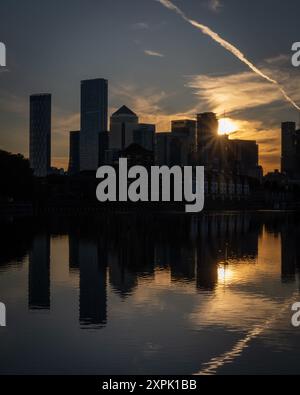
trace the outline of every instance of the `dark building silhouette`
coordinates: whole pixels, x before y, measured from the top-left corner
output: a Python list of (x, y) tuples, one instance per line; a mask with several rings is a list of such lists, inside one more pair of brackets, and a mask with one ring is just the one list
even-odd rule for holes
[(43, 234), (41, 235), (37, 235), (34, 239), (31, 251), (29, 257), (29, 310), (50, 310), (50, 238), (49, 234)]
[(262, 178), (263, 174), (263, 170), (259, 165), (259, 147), (256, 141), (250, 140), (243, 140), (236, 139), (227, 141), (228, 147), (227, 156), (228, 154), (227, 164), (232, 166), (231, 167), (237, 175), (247, 176), (255, 178)]
[(169, 143), (170, 133), (166, 132), (162, 133), (156, 133), (155, 138), (155, 160), (156, 164), (160, 166), (167, 165), (169, 161)]
[(293, 175), (295, 166), (295, 142), (296, 122), (283, 122), (282, 125), (282, 163), (281, 168), (282, 166), (282, 172), (288, 175)]
[(134, 142), (134, 138), (133, 136), (134, 130), (138, 130), (138, 116), (130, 109), (126, 106), (122, 106), (122, 107), (112, 114), (110, 121), (110, 150), (116, 151), (122, 151)]
[(290, 179), (300, 179), (300, 130), (296, 130), (296, 122), (283, 122), (282, 125), (282, 150), (281, 167), (282, 173), (286, 174)]
[(51, 94), (37, 94), (30, 96), (30, 165), (36, 177), (46, 177), (49, 173), (51, 165)]
[(124, 151), (121, 152), (121, 157), (123, 158), (127, 158), (128, 160), (128, 167), (135, 166), (141, 166), (148, 167), (154, 165), (154, 155), (153, 151), (149, 151), (141, 146), (137, 144), (131, 144), (131, 145), (127, 147)]
[(154, 142), (155, 132), (156, 128), (155, 125), (149, 124), (139, 124), (137, 129), (133, 131), (133, 141), (134, 143), (139, 145), (145, 149), (149, 151), (154, 151)]
[(201, 164), (208, 167), (215, 167), (216, 163), (219, 159), (218, 150), (218, 120), (216, 114), (212, 112), (197, 114), (197, 144), (198, 158)]
[(81, 123), (80, 146), (80, 171), (94, 171), (98, 168), (99, 160), (99, 133), (107, 131), (108, 115), (108, 81), (104, 79), (94, 79), (90, 80), (81, 81)]
[(106, 164), (106, 152), (108, 151), (109, 147), (109, 132), (105, 131), (104, 132), (100, 132), (98, 138), (99, 136), (99, 166)]
[(174, 139), (176, 139), (181, 146), (180, 155), (180, 165), (193, 165), (196, 159), (197, 145), (197, 126), (196, 121), (188, 119), (182, 120), (176, 120), (172, 121), (171, 125), (172, 135)]
[(71, 131), (70, 134), (70, 140), (69, 157), (69, 161), (68, 174), (71, 175), (75, 175), (79, 173), (80, 171), (80, 131)]

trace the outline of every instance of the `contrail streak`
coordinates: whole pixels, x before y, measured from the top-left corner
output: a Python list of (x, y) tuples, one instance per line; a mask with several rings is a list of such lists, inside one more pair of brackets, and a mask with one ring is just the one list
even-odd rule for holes
[(244, 54), (236, 47), (224, 39), (217, 33), (212, 30), (208, 27), (194, 20), (188, 18), (184, 12), (180, 8), (175, 5), (169, 0), (156, 0), (164, 6), (169, 9), (175, 12), (183, 18), (187, 22), (198, 29), (202, 31), (202, 33), (211, 37), (214, 41), (218, 43), (224, 48), (230, 52), (242, 62), (248, 66), (251, 70), (264, 79), (273, 84), (277, 86), (284, 98), (298, 110), (300, 111), (300, 106), (298, 106), (279, 83), (279, 82), (272, 78), (267, 75), (246, 58)]
[(204, 375), (213, 375), (217, 374), (218, 369), (221, 368), (227, 364), (234, 362), (234, 360), (241, 356), (245, 349), (249, 348), (249, 343), (258, 337), (264, 332), (271, 328), (276, 322), (278, 320), (285, 314), (287, 309), (292, 305), (294, 300), (298, 297), (299, 293), (298, 291), (293, 293), (292, 297), (285, 301), (283, 307), (275, 314), (271, 317), (261, 324), (256, 326), (247, 333), (245, 337), (236, 343), (230, 351), (226, 352), (220, 356), (211, 359), (208, 363), (204, 364), (204, 368), (200, 372), (193, 374), (197, 376)]

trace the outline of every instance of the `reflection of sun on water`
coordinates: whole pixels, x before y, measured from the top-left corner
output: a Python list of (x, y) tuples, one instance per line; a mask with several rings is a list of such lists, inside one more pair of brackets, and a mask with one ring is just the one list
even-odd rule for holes
[(228, 267), (221, 265), (218, 268), (218, 282), (222, 284), (222, 283), (226, 283), (231, 280), (233, 279), (233, 275), (234, 275), (233, 271)]
[(236, 123), (229, 118), (223, 118), (219, 119), (219, 125), (218, 134), (221, 135), (230, 134), (238, 130), (238, 127)]

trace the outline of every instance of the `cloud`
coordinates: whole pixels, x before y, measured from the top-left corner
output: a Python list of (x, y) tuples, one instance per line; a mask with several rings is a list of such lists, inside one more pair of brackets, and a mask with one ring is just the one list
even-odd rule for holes
[(139, 22), (137, 23), (136, 23), (131, 26), (133, 30), (146, 30), (150, 29), (150, 27), (148, 23), (146, 22)]
[(212, 11), (217, 12), (219, 11), (222, 6), (223, 8), (223, 5), (220, 0), (209, 0), (208, 5), (208, 6)]
[(183, 20), (196, 28), (202, 32), (202, 34), (209, 36), (210, 38), (236, 57), (239, 60), (243, 63), (258, 76), (272, 84), (277, 87), (277, 88), (286, 101), (290, 103), (295, 108), (300, 111), (300, 107), (289, 95), (286, 90), (273, 76), (271, 77), (261, 68), (250, 61), (245, 54), (240, 51), (237, 47), (222, 37), (216, 32), (209, 27), (192, 19), (188, 18), (186, 14), (178, 7), (169, 0), (157, 0), (165, 7), (171, 10), (181, 17)]
[(163, 55), (162, 53), (150, 50), (144, 50), (144, 53), (149, 56), (158, 57), (164, 57), (164, 53)]
[(200, 101), (205, 103), (206, 107), (220, 115), (225, 111), (231, 113), (238, 110), (262, 106), (273, 103), (281, 99), (281, 95), (276, 87), (258, 79), (256, 75), (250, 72), (245, 72), (236, 74), (221, 76), (210, 76), (206, 75), (190, 76), (187, 86), (193, 89)]

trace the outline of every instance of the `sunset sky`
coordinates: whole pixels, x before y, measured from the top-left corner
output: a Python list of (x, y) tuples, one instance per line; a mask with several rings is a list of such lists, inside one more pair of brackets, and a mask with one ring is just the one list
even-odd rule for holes
[[(52, 165), (66, 167), (68, 159), (69, 130), (79, 130), (80, 80), (91, 78), (108, 78), (110, 91), (110, 113), (125, 103), (139, 115), (142, 122), (157, 123), (157, 131), (169, 131), (171, 119), (193, 117), (199, 112), (214, 111), (222, 118), (226, 112), (228, 130), (233, 131), (231, 138), (255, 139), (260, 145), (261, 163), (267, 171), (280, 167), (280, 122), (289, 120), (299, 122), (299, 112), (284, 99), (277, 87), (258, 76), (224, 48), (156, 0), (54, 0), (50, 1), (28, 0), (0, 0), (0, 42), (5, 42), (7, 49), (7, 69), (0, 68), (0, 148), (28, 156), (29, 132), (29, 94), (47, 92), (53, 94)], [(291, 44), (300, 40), (299, 26), (300, 3), (293, 0), (262, 0), (258, 1), (218, 0), (173, 0), (175, 4), (191, 19), (208, 26), (229, 42), (238, 48), (262, 71), (280, 83), (295, 102), (300, 105), (300, 70), (291, 66)]]

